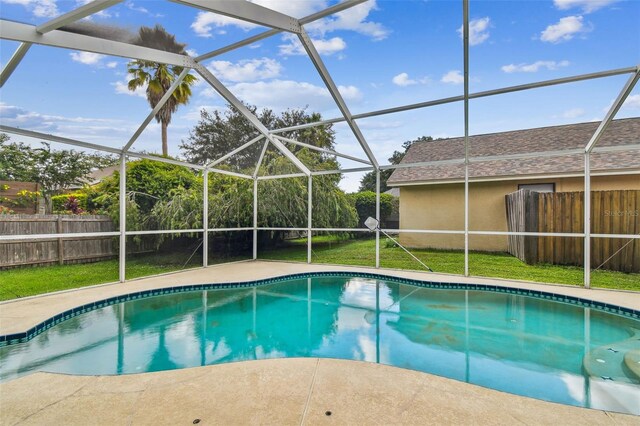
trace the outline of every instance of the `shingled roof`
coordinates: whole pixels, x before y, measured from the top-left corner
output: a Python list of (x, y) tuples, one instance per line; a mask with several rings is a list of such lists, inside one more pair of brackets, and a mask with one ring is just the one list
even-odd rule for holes
[[(525, 154), (539, 152), (583, 149), (598, 127), (599, 121), (575, 124), (469, 136), (470, 158)], [(571, 154), (547, 157), (474, 161), (469, 165), (469, 176), (475, 180), (515, 176), (532, 177), (544, 175), (558, 175), (582, 173), (584, 169), (584, 158), (582, 154)], [(464, 164), (440, 164), (419, 167), (397, 168), (388, 180), (388, 185), (395, 186), (439, 182), (459, 181), (464, 179)], [(400, 164), (460, 159), (464, 159), (464, 137), (414, 143), (410, 148)], [(612, 152), (599, 153), (595, 150), (591, 156), (591, 167), (592, 173), (607, 171), (640, 171), (640, 150), (629, 149)], [(598, 143), (597, 147), (623, 146), (640, 144), (640, 118), (613, 120)]]

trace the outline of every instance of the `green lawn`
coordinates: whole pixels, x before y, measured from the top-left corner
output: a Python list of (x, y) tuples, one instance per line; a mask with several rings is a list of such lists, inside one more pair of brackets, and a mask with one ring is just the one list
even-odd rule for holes
[[(506, 253), (471, 252), (469, 256), (470, 275), (575, 285), (582, 285), (583, 271), (581, 267), (549, 265), (529, 265)], [(312, 259), (313, 263), (325, 263), (374, 267), (375, 257), (375, 239), (345, 240), (330, 236), (314, 237)], [(410, 251), (436, 272), (464, 274), (464, 254), (460, 251), (428, 250), (415, 249)], [(629, 274), (600, 270), (592, 272), (592, 287), (632, 290), (640, 291), (640, 274)], [(424, 270), (423, 267), (398, 247), (394, 247), (383, 239), (381, 243), (380, 259), (381, 267), (400, 269)], [(259, 258), (263, 259), (297, 261), (306, 261), (307, 256), (306, 239), (290, 241), (287, 246), (279, 249), (259, 252)]]
[[(92, 263), (33, 267), (0, 271), (0, 300), (5, 300), (62, 290), (118, 281), (118, 259)], [(201, 256), (194, 256), (185, 267), (190, 254), (180, 253), (156, 254), (132, 257), (126, 261), (126, 278), (130, 279), (169, 272), (200, 266), (202, 262)], [(228, 257), (217, 259), (210, 259), (209, 264), (247, 259), (247, 257)]]
[[(114, 259), (90, 264), (61, 265), (15, 269), (0, 271), (0, 300), (4, 300), (110, 282), (118, 281), (118, 260)], [(563, 284), (582, 285), (582, 269), (577, 267), (546, 265), (528, 265), (507, 254), (472, 252), (470, 256), (470, 273), (476, 276), (495, 277)], [(374, 266), (375, 252), (375, 239), (348, 240), (340, 239), (333, 236), (316, 236), (313, 242), (313, 262), (346, 265)], [(126, 273), (128, 279), (163, 273), (183, 269), (189, 255), (182, 253), (139, 256), (128, 259)], [(464, 256), (461, 251), (411, 250), (415, 255), (437, 272), (463, 274)], [(592, 286), (597, 287), (640, 291), (640, 274), (628, 274), (606, 271), (594, 271), (592, 275)], [(287, 246), (277, 249), (259, 251), (259, 258), (264, 259), (306, 262), (307, 250), (306, 239), (289, 241)], [(380, 256), (382, 267), (390, 268), (420, 270), (424, 268), (399, 248), (390, 246), (382, 239)], [(210, 259), (209, 264), (247, 259), (246, 256)], [(195, 255), (186, 267), (195, 267), (201, 264), (201, 258)]]

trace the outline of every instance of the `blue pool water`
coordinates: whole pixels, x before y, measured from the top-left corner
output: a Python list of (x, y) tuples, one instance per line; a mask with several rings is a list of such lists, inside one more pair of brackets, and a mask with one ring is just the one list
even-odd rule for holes
[(134, 300), (97, 309), (66, 320), (26, 342), (0, 347), (0, 379), (5, 381), (35, 371), (94, 375), (140, 373), (247, 360), (288, 357), (321, 357), (363, 360), (431, 373), (507, 392), (566, 404), (640, 414), (640, 321), (600, 310), (532, 297), (487, 291), (434, 289), (402, 284), (393, 280), (324, 276), (292, 279), (255, 287), (193, 291)]

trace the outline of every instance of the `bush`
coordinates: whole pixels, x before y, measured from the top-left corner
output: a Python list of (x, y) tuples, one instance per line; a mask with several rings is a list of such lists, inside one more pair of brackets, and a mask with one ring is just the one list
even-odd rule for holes
[(53, 213), (67, 213), (71, 211), (74, 214), (78, 214), (90, 210), (88, 207), (88, 195), (84, 193), (74, 193), (70, 194), (65, 194), (57, 195), (52, 197)]
[[(365, 220), (369, 217), (376, 217), (376, 193), (371, 191), (365, 191), (348, 195), (353, 204), (357, 212), (359, 218), (358, 223), (358, 227), (364, 227)], [(393, 207), (393, 201), (394, 197), (391, 194), (380, 194), (380, 215), (382, 224), (384, 227), (384, 220), (392, 213)]]

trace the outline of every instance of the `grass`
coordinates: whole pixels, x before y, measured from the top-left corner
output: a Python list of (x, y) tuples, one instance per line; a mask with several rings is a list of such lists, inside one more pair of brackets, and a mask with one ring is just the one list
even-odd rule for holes
[[(114, 259), (88, 264), (60, 265), (6, 270), (0, 272), (0, 300), (4, 300), (116, 281), (118, 280), (118, 260)], [(469, 258), (470, 273), (476, 276), (491, 277), (575, 285), (582, 285), (583, 268), (567, 266), (547, 265), (529, 265), (506, 253), (471, 252)], [(373, 267), (375, 256), (375, 239), (345, 240), (332, 235), (313, 237), (313, 263), (320, 263), (365, 266)], [(146, 255), (129, 258), (126, 265), (126, 278), (130, 279), (174, 271), (183, 269), (189, 255), (184, 253)], [(410, 250), (415, 255), (437, 272), (462, 274), (464, 270), (464, 254), (459, 251), (429, 250)], [(640, 274), (630, 274), (608, 271), (593, 271), (592, 276), (592, 287), (640, 291)], [(276, 249), (259, 251), (259, 257), (263, 259), (307, 262), (307, 239), (288, 241), (286, 246)], [(424, 268), (399, 248), (388, 245), (382, 239), (380, 257), (382, 267), (399, 269), (420, 270)], [(210, 264), (246, 259), (246, 255), (230, 257), (210, 257)], [(201, 258), (195, 255), (186, 267), (194, 267), (201, 264)]]
[[(48, 266), (13, 269), (0, 271), (0, 301), (46, 293), (117, 281), (119, 277), (118, 260), (114, 259), (92, 263)], [(194, 256), (185, 267), (190, 254), (180, 253), (155, 254), (136, 256), (126, 260), (126, 278), (131, 279), (196, 267), (202, 265), (202, 259), (198, 256)], [(209, 259), (210, 264), (246, 259), (248, 257), (229, 257)]]
[[(469, 252), (469, 273), (475, 276), (490, 277), (574, 285), (582, 285), (583, 271), (582, 267), (551, 265), (529, 265), (506, 253)], [(375, 239), (346, 240), (326, 235), (314, 237), (312, 259), (314, 263), (324, 263), (373, 267), (375, 259)], [(453, 251), (426, 249), (412, 249), (411, 252), (436, 272), (464, 274), (464, 253), (460, 251)], [(592, 287), (640, 291), (640, 274), (630, 274), (618, 272), (598, 270), (592, 272)], [(381, 240), (380, 267), (400, 269), (422, 270), (425, 269), (401, 249), (388, 244)], [(287, 246), (278, 249), (260, 252), (259, 257), (263, 259), (306, 262), (307, 251), (307, 239), (289, 241)]]

